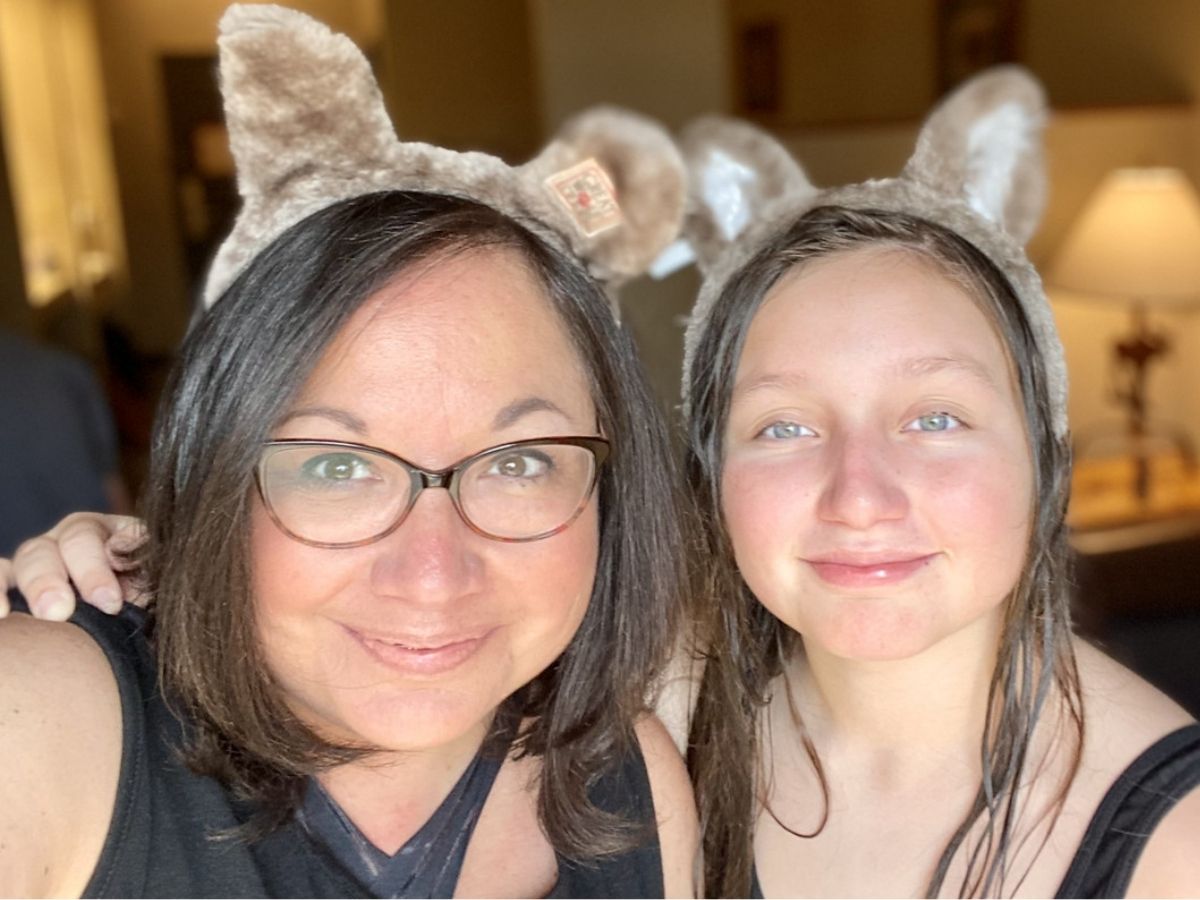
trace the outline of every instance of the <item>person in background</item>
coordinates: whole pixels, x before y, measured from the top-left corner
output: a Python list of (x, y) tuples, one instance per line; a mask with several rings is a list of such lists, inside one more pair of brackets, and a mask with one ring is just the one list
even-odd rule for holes
[(127, 494), (119, 471), (117, 438), (110, 410), (94, 374), (82, 359), (37, 343), (8, 330), (0, 329), (0, 500), (0, 556), (11, 557), (22, 541), (45, 531), (70, 511), (84, 508), (123, 513), (129, 510)]

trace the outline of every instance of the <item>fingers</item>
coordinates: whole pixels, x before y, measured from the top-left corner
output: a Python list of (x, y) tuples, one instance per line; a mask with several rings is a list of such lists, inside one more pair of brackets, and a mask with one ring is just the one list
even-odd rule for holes
[(116, 545), (117, 553), (113, 553), (113, 540), (133, 523), (140, 534), (140, 523), (127, 517), (77, 514), (67, 518), (55, 529), (61, 559), (72, 582), (86, 601), (108, 613), (117, 613), (122, 605), (122, 587), (114, 570), (129, 569), (129, 564), (119, 554), (124, 548), (135, 549), (142, 541), (132, 539), (128, 534)]
[(58, 546), (53, 538), (44, 535), (29, 540), (20, 545), (14, 555), (12, 563), (16, 585), (24, 595), (35, 617), (57, 621), (65, 621), (73, 613), (75, 604), (74, 594), (70, 588), (67, 571), (58, 552)]
[(16, 584), (25, 596), (35, 617), (64, 621), (74, 612), (75, 596), (71, 588), (72, 581), (86, 601), (111, 614), (120, 610), (122, 603), (122, 591), (105, 543), (116, 532), (122, 533), (124, 542), (117, 547), (136, 546), (140, 525), (132, 518), (89, 513), (77, 513), (67, 517), (46, 534), (21, 544), (11, 563)]

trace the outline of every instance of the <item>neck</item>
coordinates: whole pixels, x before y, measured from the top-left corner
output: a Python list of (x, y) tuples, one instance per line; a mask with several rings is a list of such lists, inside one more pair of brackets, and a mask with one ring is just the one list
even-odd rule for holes
[(421, 750), (380, 752), (320, 773), (316, 778), (322, 787), (368, 840), (385, 853), (394, 854), (429, 819), (457, 782), (476, 755), (487, 733), (488, 723), (484, 723), (446, 744)]
[(809, 643), (789, 662), (787, 673), (800, 715), (818, 750), (832, 749), (835, 757), (859, 762), (881, 774), (900, 767), (901, 771), (921, 767), (935, 770), (950, 760), (969, 761), (978, 769), (978, 752), (985, 721), (988, 691), (995, 666), (1002, 622), (999, 613), (960, 630), (914, 656), (896, 660), (861, 660), (836, 657)]

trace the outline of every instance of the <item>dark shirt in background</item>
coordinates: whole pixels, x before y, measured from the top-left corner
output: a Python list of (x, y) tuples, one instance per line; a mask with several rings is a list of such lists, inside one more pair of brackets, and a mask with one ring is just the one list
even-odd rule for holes
[(114, 487), (119, 485), (117, 440), (111, 413), (96, 378), (86, 362), (63, 352), (43, 346), (0, 328), (0, 556), (10, 557), (21, 541), (46, 531), (71, 511), (112, 509)]

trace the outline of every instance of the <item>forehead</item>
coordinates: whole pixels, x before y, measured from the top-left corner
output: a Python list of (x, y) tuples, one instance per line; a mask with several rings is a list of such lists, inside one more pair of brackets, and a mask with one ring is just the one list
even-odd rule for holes
[(1007, 370), (1008, 356), (994, 322), (963, 284), (918, 252), (898, 247), (881, 247), (840, 252), (793, 268), (769, 291), (751, 321), (740, 362), (740, 369), (760, 363), (806, 365), (821, 359), (836, 364), (849, 350), (856, 355), (855, 365), (893, 361), (901, 356), (941, 355), (965, 358)]
[(398, 416), (411, 429), (416, 421), (441, 422), (470, 415), (491, 416), (497, 408), (525, 396), (543, 397), (567, 411), (590, 408), (589, 381), (581, 358), (544, 288), (514, 250), (480, 249), (433, 259), (401, 272), (360, 307), (331, 342), (305, 384), (297, 403), (317, 403), (351, 409), (369, 422)]

